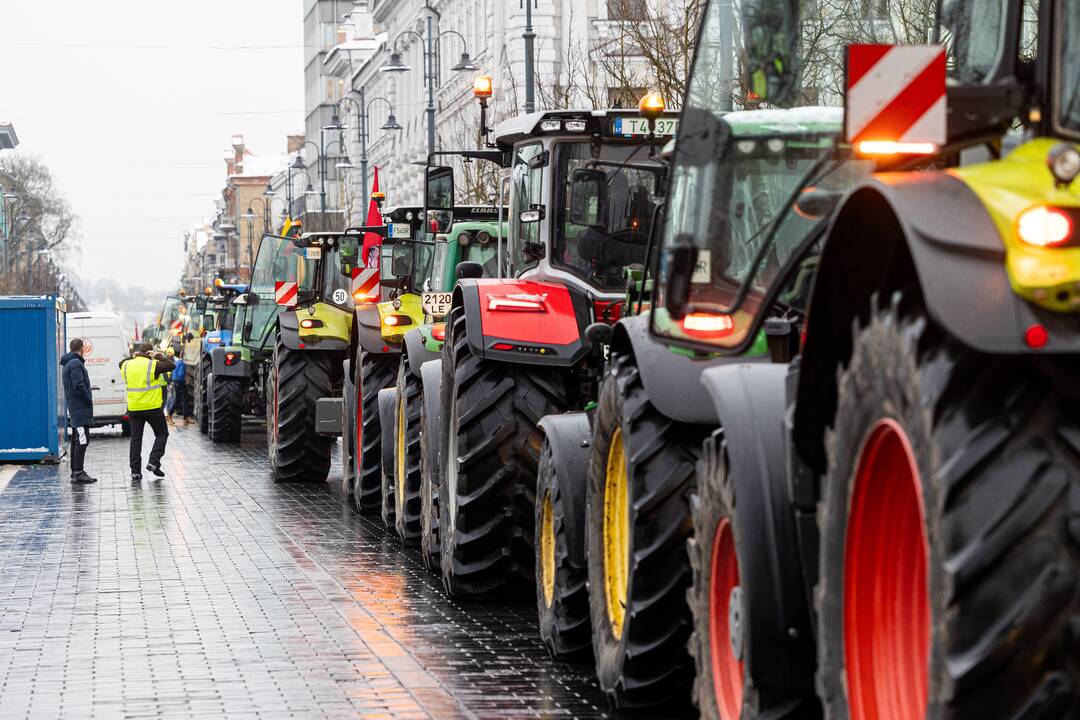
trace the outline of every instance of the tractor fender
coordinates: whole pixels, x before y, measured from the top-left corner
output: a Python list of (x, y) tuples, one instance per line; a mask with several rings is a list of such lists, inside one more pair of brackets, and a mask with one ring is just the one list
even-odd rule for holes
[(225, 361), (227, 352), (232, 352), (237, 354), (241, 354), (241, 350), (237, 348), (216, 347), (211, 350), (210, 355), (213, 375), (220, 377), (224, 377), (240, 379), (245, 379), (249, 377), (251, 373), (250, 365), (249, 361), (241, 357), (240, 361), (228, 366)]
[(586, 496), (587, 476), (591, 455), (592, 428), (589, 416), (584, 412), (572, 412), (556, 415), (547, 415), (537, 424), (544, 433), (551, 451), (560, 488), (560, 496), (564, 504), (565, 512), (564, 521), (567, 532), (570, 561), (574, 567), (586, 568), (585, 552)]
[[(1075, 332), (1075, 315), (1047, 311), (1026, 302), (1012, 291), (1006, 270), (1004, 241), (982, 201), (961, 179), (945, 171), (880, 173), (850, 191), (831, 220), (811, 295), (795, 421), (795, 441), (801, 455), (819, 474), (825, 471), (824, 434), (835, 412), (836, 371), (851, 354), (853, 323), (866, 323), (875, 293), (881, 306), (887, 305), (893, 292), (918, 283), (929, 316), (957, 340), (980, 352), (1001, 354), (1080, 351), (1080, 333)], [(1052, 341), (1042, 350), (1033, 351), (1024, 342), (1025, 329), (1038, 322), (1046, 328)]]
[[(442, 376), (441, 357), (424, 363), (420, 366), (420, 374), (422, 386), (422, 399), (425, 415), (432, 427), (439, 428), (441, 421), (441, 386)], [(429, 445), (438, 453), (440, 444), (439, 437), (434, 437)], [(423, 427), (421, 432), (427, 432), (427, 427)], [(440, 465), (437, 459), (436, 468)]]
[[(452, 306), (463, 306), (466, 318), (466, 334), (470, 348), (475, 355), (487, 359), (507, 361), (522, 364), (572, 366), (589, 352), (589, 347), (583, 336), (584, 329), (591, 321), (589, 302), (585, 294), (567, 285), (524, 279), (501, 279), (482, 278), (459, 280), (454, 292)], [(540, 299), (544, 309), (539, 311), (492, 309), (499, 299), (512, 300), (516, 297), (531, 300)]]
[(410, 372), (419, 378), (421, 366), (427, 362), (439, 358), (441, 354), (430, 350), (425, 346), (424, 339), (419, 329), (413, 329), (404, 334), (403, 351), (407, 358)]
[(705, 369), (724, 363), (725, 359), (698, 360), (673, 352), (648, 332), (649, 319), (646, 314), (622, 319), (614, 326), (610, 347), (611, 355), (632, 353), (650, 402), (666, 417), (685, 423), (714, 425), (718, 423), (713, 404), (701, 390), (701, 375)]
[[(795, 696), (813, 692), (815, 657), (811, 599), (807, 593), (799, 551), (795, 510), (788, 497), (786, 478), (786, 437), (785, 424), (787, 364), (731, 363), (707, 368), (700, 377), (723, 428), (727, 474), (733, 484), (734, 514), (740, 538), (737, 547), (742, 590), (749, 595), (745, 606), (750, 609), (752, 627), (746, 656), (755, 684)], [(792, 688), (801, 679), (808, 679), (806, 688)]]
[(366, 304), (355, 309), (357, 346), (372, 354), (383, 354), (400, 352), (401, 344), (386, 342), (382, 336), (380, 315), (376, 304)]
[(279, 316), (279, 331), (283, 343), (288, 349), (297, 350), (301, 349), (301, 342), (299, 338), (299, 320), (295, 311), (283, 311)]
[(397, 395), (396, 386), (379, 390), (377, 399), (380, 427), (380, 436), (381, 464), (383, 473), (393, 473), (395, 460), (394, 456), (396, 447), (395, 434), (397, 427), (396, 417), (397, 413)]

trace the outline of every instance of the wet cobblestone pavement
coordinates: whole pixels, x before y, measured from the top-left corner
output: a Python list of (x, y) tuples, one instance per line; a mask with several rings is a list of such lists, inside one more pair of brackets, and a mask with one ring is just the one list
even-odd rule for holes
[(126, 470), (127, 441), (98, 430), (90, 446), (86, 466), (101, 482), (90, 486), (71, 486), (66, 466), (0, 466), (0, 717), (381, 717), (406, 718), (603, 717), (606, 709), (589, 667), (552, 663), (536, 636), (534, 606), (471, 605), (448, 600), (415, 551), (405, 549), (379, 525), (353, 512), (342, 500), (337, 460), (327, 484), (275, 484), (269, 474), (260, 426), (251, 425), (240, 446), (214, 446), (192, 426), (173, 429), (164, 465), (168, 477), (131, 483)]

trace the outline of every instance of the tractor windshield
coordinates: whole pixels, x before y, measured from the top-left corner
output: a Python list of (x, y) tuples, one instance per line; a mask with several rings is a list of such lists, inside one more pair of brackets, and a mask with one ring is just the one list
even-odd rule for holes
[[(705, 16), (675, 149), (660, 257), (659, 294), (652, 315), (652, 332), (690, 345), (721, 349), (742, 346), (769, 296), (792, 311), (804, 310), (816, 243), (840, 197), (873, 169), (870, 162), (851, 159), (841, 140), (843, 67), (835, 61), (843, 52), (819, 52), (804, 46), (808, 59), (801, 67), (794, 51), (793, 22), (781, 12), (786, 3), (769, 0), (745, 0), (740, 18), (735, 4), (711, 2)], [(666, 289), (680, 285), (688, 291), (677, 303), (692, 320), (671, 318)], [(670, 261), (679, 248), (690, 263), (675, 268)], [(671, 285), (671, 273), (679, 273), (681, 282)]]
[[(601, 290), (619, 290), (625, 288), (625, 267), (644, 263), (649, 234), (661, 180), (661, 166), (650, 157), (648, 144), (604, 143), (596, 152), (596, 146), (590, 143), (575, 142), (556, 144), (557, 173), (560, 179), (556, 209), (552, 264), (570, 272)], [(604, 217), (600, 217), (597, 225), (576, 224), (571, 217), (571, 180), (578, 169), (589, 169), (604, 173), (606, 187)]]
[(311, 290), (316, 279), (315, 261), (307, 259), (304, 249), (296, 247), (291, 239), (267, 234), (260, 243), (250, 289), (255, 301), (254, 307), (249, 309), (247, 322), (251, 322), (252, 332), (245, 340), (260, 346), (266, 344), (268, 332), (281, 308), (276, 303), (276, 282), (297, 282), (298, 289)]
[(188, 328), (188, 318), (189, 310), (187, 301), (183, 298), (170, 296), (166, 300), (162, 312), (160, 326), (163, 330), (159, 345), (159, 350), (164, 350), (175, 341), (180, 341), (184, 333)]
[(414, 255), (413, 260), (413, 270), (411, 275), (408, 279), (408, 290), (412, 292), (421, 292), (434, 290), (432, 276), (435, 254), (435, 247), (436, 243), (428, 241), (414, 241), (413, 246)]

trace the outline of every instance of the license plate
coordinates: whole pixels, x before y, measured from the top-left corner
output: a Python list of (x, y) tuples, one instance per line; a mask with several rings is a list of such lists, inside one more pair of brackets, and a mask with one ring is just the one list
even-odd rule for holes
[(407, 239), (411, 238), (411, 225), (408, 223), (389, 223), (387, 226), (387, 237), (394, 239)]
[(311, 246), (306, 248), (306, 258), (310, 260), (316, 260), (321, 259), (322, 255), (321, 250), (323, 249), (320, 247)]
[(436, 317), (443, 317), (448, 314), (452, 300), (452, 293), (446, 292), (426, 292), (422, 294), (422, 306), (426, 314)]
[[(614, 134), (628, 137), (649, 135), (649, 124), (647, 119), (636, 117), (616, 117), (613, 122), (613, 130)], [(679, 118), (659, 118), (656, 122), (655, 132), (656, 136), (673, 136), (678, 132)]]

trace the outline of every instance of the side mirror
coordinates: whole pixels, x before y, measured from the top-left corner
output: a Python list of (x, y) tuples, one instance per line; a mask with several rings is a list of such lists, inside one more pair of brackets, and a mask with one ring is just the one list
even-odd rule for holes
[(664, 290), (664, 304), (673, 319), (682, 319), (689, 298), (690, 284), (697, 259), (697, 249), (689, 235), (681, 235), (676, 238), (674, 247), (669, 251), (666, 279)]
[(357, 266), (359, 262), (360, 238), (356, 236), (345, 235), (340, 238), (338, 248), (339, 270), (341, 274), (347, 277), (351, 277), (353, 267)]
[(723, 18), (719, 19), (720, 27), (743, 27), (744, 67), (744, 85), (753, 95), (757, 101), (782, 106), (789, 104), (797, 94), (800, 71), (799, 64), (800, 21), (799, 0), (744, 0), (739, 10), (721, 8), (720, 12), (740, 12), (741, 17), (732, 24), (726, 24)]
[(588, 169), (576, 169), (572, 176), (570, 192), (570, 220), (573, 224), (592, 227), (603, 227), (607, 216), (608, 194), (607, 176), (603, 171)]
[(423, 205), (427, 212), (429, 220), (434, 220), (441, 224), (439, 228), (425, 228), (437, 232), (446, 232), (453, 225), (454, 211), (454, 167), (439, 166), (429, 167), (424, 175), (423, 190)]
[(585, 336), (589, 341), (591, 347), (598, 348), (609, 343), (613, 332), (612, 326), (606, 323), (600, 322), (588, 324), (585, 330)]
[(203, 316), (203, 330), (212, 330), (216, 329), (215, 316), (208, 313)]
[(812, 187), (808, 187), (803, 190), (797, 198), (795, 207), (799, 215), (809, 220), (817, 220), (830, 215), (836, 207), (842, 197), (841, 193)]
[(393, 246), (391, 257), (391, 274), (399, 278), (409, 277), (412, 274), (414, 261), (413, 247), (411, 243), (398, 243)]
[(483, 277), (483, 267), (480, 263), (473, 261), (463, 261), (456, 264), (455, 271), (457, 279), (462, 279), (479, 278)]

